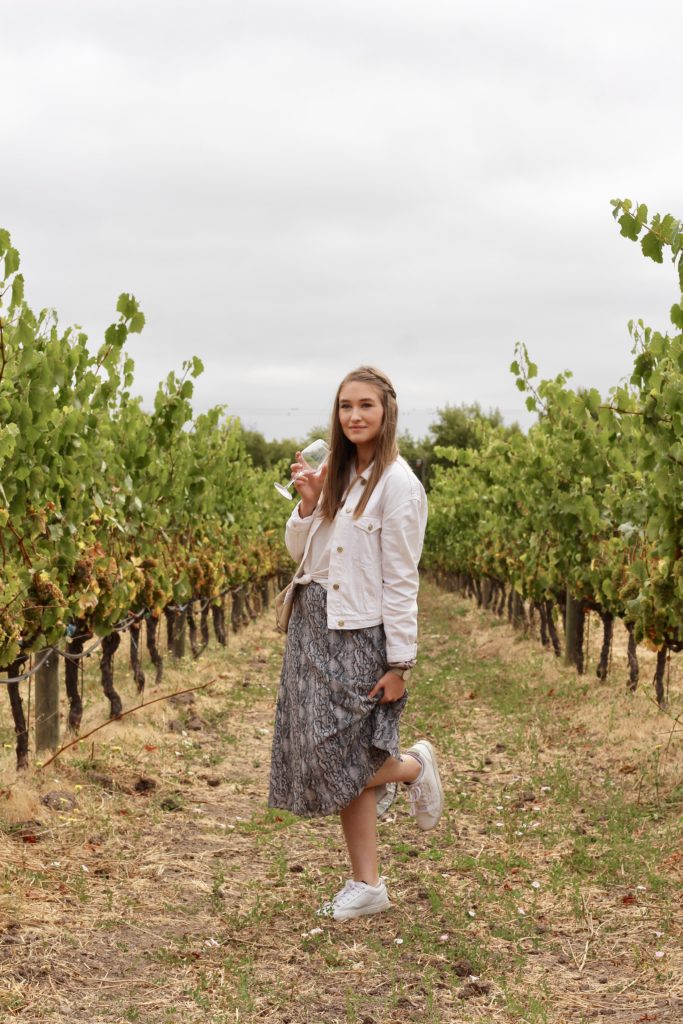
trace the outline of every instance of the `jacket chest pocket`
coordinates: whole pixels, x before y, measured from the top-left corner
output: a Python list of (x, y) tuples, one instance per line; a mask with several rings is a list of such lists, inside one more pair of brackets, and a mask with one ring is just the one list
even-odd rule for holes
[(352, 521), (353, 529), (352, 535), (353, 539), (353, 554), (358, 563), (381, 573), (381, 518), (374, 516), (362, 516)]

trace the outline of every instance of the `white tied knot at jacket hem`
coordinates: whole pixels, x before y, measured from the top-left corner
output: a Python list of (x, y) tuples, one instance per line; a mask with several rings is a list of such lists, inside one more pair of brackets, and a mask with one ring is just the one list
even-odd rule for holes
[[(373, 492), (362, 515), (356, 519), (353, 514), (369, 471), (353, 478), (345, 500), (335, 517), (330, 553), (329, 580), (327, 596), (328, 629), (357, 629), (384, 623), (388, 665), (414, 662), (417, 652), (417, 595), (419, 583), (418, 569), (427, 519), (427, 499), (423, 486), (400, 455), (384, 472)], [(286, 525), (285, 540), (288, 551), (297, 564), (302, 563), (308, 551), (312, 537), (323, 520), (317, 507), (309, 517), (301, 518), (298, 503)], [(310, 575), (302, 574), (296, 577), (298, 583), (310, 583)]]

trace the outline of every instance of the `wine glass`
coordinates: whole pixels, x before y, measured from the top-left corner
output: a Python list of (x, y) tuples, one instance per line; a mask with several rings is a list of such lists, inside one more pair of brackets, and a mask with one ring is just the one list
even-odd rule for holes
[[(316, 439), (300, 451), (301, 455), (307, 466), (309, 466), (312, 472), (318, 471), (328, 457), (330, 452), (329, 446), (325, 440), (321, 439)], [(299, 476), (292, 479), (287, 485), (283, 485), (278, 482), (273, 483), (279, 493), (289, 500), (294, 499), (291, 490), (296, 479), (300, 479), (305, 474), (300, 474)]]

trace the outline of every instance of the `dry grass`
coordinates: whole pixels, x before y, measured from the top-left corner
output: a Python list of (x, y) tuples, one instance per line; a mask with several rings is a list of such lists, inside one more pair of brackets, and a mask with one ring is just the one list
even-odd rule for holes
[[(337, 820), (304, 821), (265, 809), (272, 714), (282, 644), (266, 616), (220, 650), (171, 670), (163, 689), (182, 688), (227, 670), (229, 676), (189, 705), (158, 704), (102, 731), (42, 772), (35, 768), (16, 779), (9, 750), (4, 754), (0, 841), (0, 1019), (45, 1024), (257, 1022), (268, 1024), (406, 1024), (413, 1021), (551, 1024), (669, 1022), (683, 1019), (681, 802), (683, 765), (679, 728), (648, 701), (645, 687), (633, 698), (624, 693), (621, 643), (615, 651), (611, 681), (579, 680), (534, 644), (452, 596), (424, 586), (422, 659), (405, 718), (404, 740), (426, 733), (438, 743), (448, 791), (446, 818), (434, 833), (419, 833), (400, 800), (380, 828), (383, 869), (390, 880), (392, 912), (339, 925), (316, 920), (314, 910), (347, 876)], [(55, 790), (76, 797), (75, 809), (47, 809), (39, 797)], [(96, 724), (105, 711), (90, 680), (89, 722)], [(193, 714), (200, 729), (169, 733), (172, 718), (186, 724)], [(673, 668), (671, 714), (683, 689)], [(142, 776), (157, 785), (143, 793), (134, 788)]]

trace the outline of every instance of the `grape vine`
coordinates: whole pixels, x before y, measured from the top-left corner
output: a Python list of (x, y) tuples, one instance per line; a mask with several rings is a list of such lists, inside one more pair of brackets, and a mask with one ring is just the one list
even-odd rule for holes
[[(269, 580), (290, 564), (281, 540), (283, 511), (272, 485), (272, 474), (253, 468), (246, 453), (240, 424), (219, 406), (195, 417), (191, 404), (194, 382), (204, 367), (196, 356), (159, 384), (151, 412), (132, 393), (135, 365), (125, 346), (144, 327), (145, 319), (134, 296), (122, 293), (101, 345), (92, 351), (85, 333), (78, 327), (61, 328), (54, 310), (32, 311), (26, 300), (20, 257), (6, 230), (0, 230), (0, 579), (0, 666), (16, 676), (31, 653), (55, 645), (80, 648), (89, 635), (110, 638), (129, 616), (142, 614), (155, 626), (164, 610), (202, 601), (202, 631), (211, 606), (220, 607), (220, 595), (243, 584)], [(15, 689), (10, 695), (13, 708), (21, 701)]]
[[(428, 569), (459, 579), (481, 599), (483, 581), (503, 594), (514, 593), (541, 613), (542, 633), (549, 644), (555, 621), (569, 599), (578, 603), (580, 614), (594, 609), (603, 619), (607, 644), (614, 618), (622, 618), (636, 642), (644, 642), (659, 652), (656, 686), (659, 703), (664, 704), (662, 676), (666, 651), (683, 648), (683, 305), (683, 224), (670, 215), (649, 217), (647, 206), (617, 199), (611, 203), (623, 236), (639, 243), (645, 256), (661, 264), (668, 256), (676, 269), (680, 295), (669, 311), (672, 334), (655, 331), (640, 321), (629, 324), (634, 362), (630, 379), (603, 396), (595, 389), (572, 390), (569, 371), (542, 381), (524, 345), (518, 344), (511, 370), (530, 410), (538, 416), (528, 433), (504, 437), (500, 430), (483, 423), (481, 443), (477, 450), (440, 449), (451, 465), (438, 469), (431, 493), (425, 562)], [(606, 671), (604, 650), (598, 674)]]

